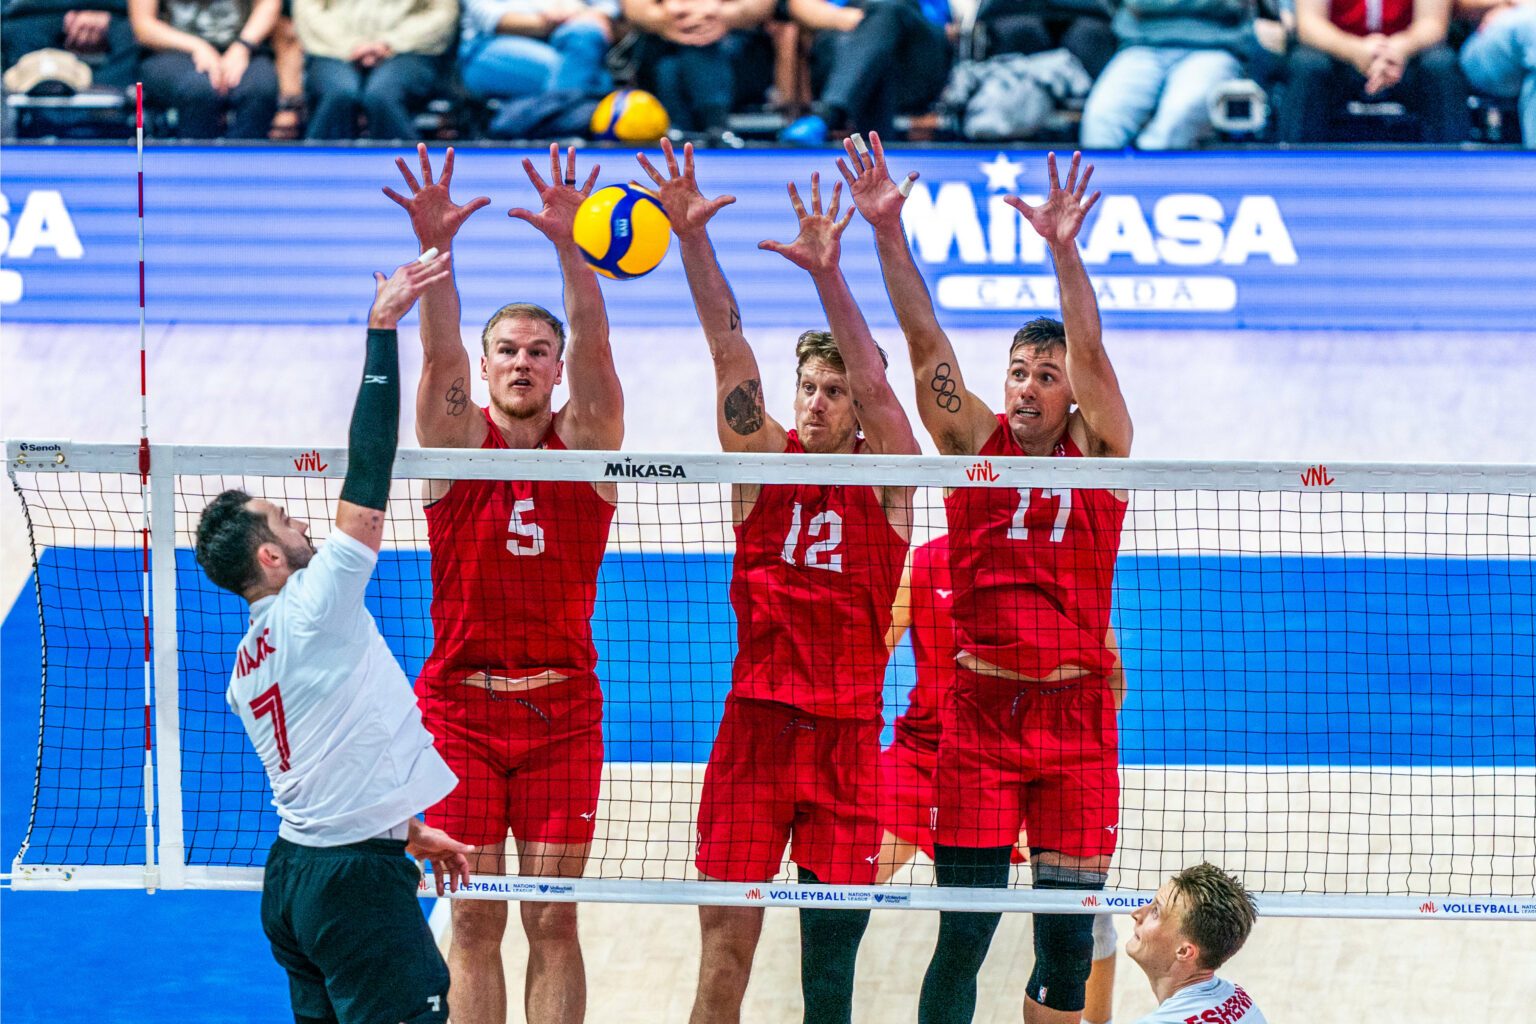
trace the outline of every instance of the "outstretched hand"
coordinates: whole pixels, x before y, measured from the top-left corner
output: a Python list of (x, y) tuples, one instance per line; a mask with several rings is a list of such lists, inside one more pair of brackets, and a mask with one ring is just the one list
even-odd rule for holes
[(515, 208), (508, 211), (508, 216), (525, 221), (536, 228), (558, 247), (574, 245), (574, 228), (576, 212), (591, 193), (601, 167), (594, 164), (582, 187), (577, 187), (575, 146), (568, 147), (563, 175), (559, 145), (552, 143), (550, 147), (550, 179), (547, 183), (528, 158), (523, 160), (523, 166), (543, 205), (538, 214), (524, 208)]
[(658, 198), (674, 232), (680, 239), (704, 230), (711, 219), (720, 210), (736, 201), (734, 196), (722, 195), (712, 199), (705, 199), (698, 187), (695, 172), (693, 148), (691, 143), (685, 143), (683, 151), (683, 163), (680, 169), (671, 140), (663, 138), (660, 144), (670, 176), (664, 177), (644, 154), (636, 154), (637, 160), (657, 187)]
[(455, 204), (450, 197), (449, 190), (454, 168), (454, 150), (450, 146), (445, 155), (440, 180), (434, 181), (427, 146), (423, 143), (417, 147), (422, 179), (417, 179), (403, 158), (396, 158), (396, 163), (411, 194), (409, 199), (387, 186), (383, 188), (384, 194), (407, 211), (422, 249), (436, 248), (443, 252), (448, 250), (461, 225), (474, 213), (491, 203), (486, 196), (477, 197), (462, 205)]
[(434, 249), (429, 249), (427, 253), (399, 267), (388, 279), (380, 272), (374, 272), (376, 291), (369, 317), (369, 328), (394, 329), (427, 288), (451, 276), (451, 256), (440, 254)]
[[(876, 230), (900, 222), (901, 210), (911, 186), (919, 177), (918, 172), (910, 172), (899, 186), (889, 174), (882, 143), (877, 132), (870, 132), (868, 149), (856, 145), (857, 134), (843, 141), (848, 160), (839, 157), (835, 163), (849, 187), (851, 200), (867, 222)], [(856, 175), (850, 168), (850, 162), (857, 171)]]
[(443, 831), (426, 825), (418, 819), (412, 818), (409, 827), (406, 852), (418, 860), (431, 864), (438, 896), (445, 895), (445, 883), (448, 890), (455, 892), (470, 881), (468, 855), (476, 851), (474, 847), (457, 841)]
[(760, 249), (778, 253), (796, 265), (814, 274), (834, 269), (838, 266), (840, 255), (840, 238), (855, 213), (852, 207), (839, 221), (838, 216), (842, 183), (836, 183), (829, 211), (823, 213), (819, 174), (813, 173), (811, 180), (812, 207), (807, 210), (793, 181), (788, 184), (788, 191), (792, 205), (799, 220), (800, 231), (795, 239), (787, 244), (769, 240), (758, 243)]
[(1066, 185), (1060, 183), (1054, 151), (1047, 158), (1049, 175), (1050, 191), (1044, 203), (1036, 207), (1031, 207), (1016, 196), (1005, 196), (1005, 202), (1017, 210), (1050, 245), (1066, 245), (1075, 239), (1088, 212), (1101, 197), (1097, 190), (1085, 203), (1083, 198), (1094, 169), (1093, 165), (1089, 164), (1079, 180), (1078, 175), (1081, 153), (1074, 151)]

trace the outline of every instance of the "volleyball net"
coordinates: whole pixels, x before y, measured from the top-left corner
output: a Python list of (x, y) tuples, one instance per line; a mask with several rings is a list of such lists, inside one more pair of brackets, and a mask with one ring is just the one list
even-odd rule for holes
[[(1121, 491), (1128, 498), (1109, 603), (1126, 693), (1118, 715), (1119, 811), (1109, 884), (1102, 894), (1034, 892), (1024, 871), (1009, 890), (981, 893), (936, 888), (925, 856), (881, 886), (823, 886), (853, 904), (915, 908), (1134, 909), (1171, 873), (1206, 858), (1241, 876), (1269, 915), (1536, 918), (1536, 583), (1532, 571), (1536, 466), (1148, 462), (1137, 460), (835, 457), (561, 452), (401, 451), (384, 544), (367, 605), (410, 679), (419, 676), (434, 646), (426, 481), (565, 481), (612, 486), (617, 495), (590, 622), (602, 699), (603, 756), (592, 852), (584, 879), (477, 878), (476, 897), (671, 903), (792, 904), (805, 898), (786, 859), (749, 883), (698, 881), (699, 807), (740, 644), (798, 662), (767, 672), (872, 674), (883, 698), (883, 728), (860, 709), (818, 708), (846, 725), (811, 736), (819, 719), (787, 713), (785, 733), (731, 756), (771, 760), (792, 746), (812, 780), (778, 793), (800, 833), (843, 813), (836, 785), (813, 795), (815, 768), (850, 756), (838, 743), (889, 745), (916, 678), (910, 635), (880, 673), (883, 647), (830, 641), (872, 616), (827, 600), (790, 653), (753, 632), (783, 610), (750, 572), (733, 582), (733, 485), (911, 489), (913, 549), (946, 533), (945, 490), (995, 487), (1020, 493), (1017, 530), (1054, 532), (1095, 493)], [(143, 542), (138, 446), (9, 442), (6, 464), (31, 528), (41, 691), (35, 798), (9, 880), (18, 888), (256, 888), (277, 821), (265, 772), (223, 696), (248, 621), (246, 603), (207, 582), (191, 553), (198, 514), (215, 495), (234, 486), (282, 505), (324, 544), (345, 470), (345, 450), (154, 446), (149, 469), (149, 544)], [(560, 517), (590, 514), (581, 501), (536, 510), (517, 497), (498, 523), (513, 570), (504, 563), (438, 568), (485, 591), (557, 584)], [(792, 517), (778, 558), (845, 579), (875, 557), (890, 558), (889, 536), (815, 512)], [(563, 705), (557, 688), (474, 690), (483, 710), (560, 734), (578, 700)], [(505, 789), (523, 810), (570, 784), (557, 757), (533, 768), (507, 754)], [(547, 614), (520, 625), (549, 642), (571, 633), (560, 595), (550, 593)], [(857, 793), (849, 818), (890, 815), (885, 788)], [(841, 699), (844, 688), (779, 693), (788, 704)], [(753, 800), (733, 795), (721, 805), (750, 815)], [(10, 672), (8, 700), (25, 700)]]

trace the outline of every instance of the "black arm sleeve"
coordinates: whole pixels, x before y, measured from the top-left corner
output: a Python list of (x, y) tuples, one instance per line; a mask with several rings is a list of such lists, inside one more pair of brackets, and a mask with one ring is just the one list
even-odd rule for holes
[(341, 500), (363, 507), (383, 511), (386, 507), (398, 437), (400, 402), (397, 332), (393, 330), (369, 329), (363, 379), (354, 408), (349, 434), (349, 455), (348, 468), (341, 494)]

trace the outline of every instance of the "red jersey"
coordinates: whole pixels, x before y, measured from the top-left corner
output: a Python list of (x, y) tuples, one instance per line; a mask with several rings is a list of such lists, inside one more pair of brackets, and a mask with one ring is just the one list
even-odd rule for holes
[(1329, 18), (1333, 24), (1344, 31), (1357, 36), (1376, 34), (1393, 35), (1406, 29), (1413, 20), (1414, 5), (1412, 0), (1330, 0)]
[[(1108, 673), (1114, 660), (1105, 643), (1110, 617), (1114, 570), (1126, 505), (1108, 489), (1081, 489), (961, 487), (945, 498), (950, 540), (951, 579), (955, 589), (953, 611), (958, 649), (996, 666), (1033, 678), (1043, 678), (1064, 664), (1076, 664), (1096, 674)], [(997, 428), (978, 453), (983, 456), (1024, 456), (1001, 413)], [(1052, 452), (1059, 457), (1081, 457), (1081, 452), (1066, 433)]]
[[(739, 698), (778, 702), (821, 717), (869, 719), (880, 715), (887, 653), (885, 641), (909, 543), (890, 524), (872, 486), (764, 485), (751, 512), (735, 529), (736, 545), (730, 594), (738, 622), (738, 653), (734, 663), (732, 693)], [(785, 453), (804, 453), (796, 432), (790, 430)]]
[(908, 708), (894, 723), (897, 740), (929, 751), (936, 751), (942, 731), (940, 714), (944, 699), (955, 678), (957, 645), (951, 611), (953, 592), (950, 581), (948, 535), (942, 535), (913, 550), (910, 576), (910, 631), (916, 670), (916, 681), (910, 692)]
[[(589, 623), (594, 609), (597, 579), (615, 509), (588, 482), (457, 480), (444, 496), (426, 507), (431, 563), (434, 646), (420, 677), (426, 688), (453, 683), (477, 671), (517, 679), (549, 670), (572, 676), (592, 676), (598, 660)], [(486, 408), (487, 431), (482, 449), (508, 448)], [(565, 449), (552, 424), (538, 447), (555, 450)]]

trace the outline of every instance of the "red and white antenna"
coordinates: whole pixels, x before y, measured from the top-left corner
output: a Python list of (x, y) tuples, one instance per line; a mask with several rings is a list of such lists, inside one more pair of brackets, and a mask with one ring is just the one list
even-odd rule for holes
[(144, 200), (144, 126), (143, 87), (140, 81), (135, 88), (136, 118), (138, 270), (141, 432), (138, 454), (142, 519), (141, 523), (144, 681), (144, 776), (146, 845), (147, 865), (155, 861), (154, 821), (155, 800), (153, 758), (153, 651), (151, 627), (151, 502), (149, 482), (150, 452), (148, 437)]

